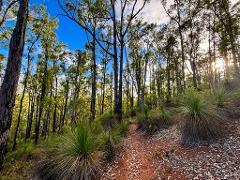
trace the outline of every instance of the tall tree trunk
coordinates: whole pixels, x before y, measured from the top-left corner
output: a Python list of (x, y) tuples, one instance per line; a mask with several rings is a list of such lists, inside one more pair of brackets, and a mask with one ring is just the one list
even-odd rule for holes
[(116, 1), (115, 0), (111, 0), (112, 13), (113, 27), (113, 45), (114, 57), (113, 61), (114, 79), (114, 112), (115, 114), (119, 114), (118, 103), (118, 72), (118, 64), (117, 41), (117, 29), (116, 14), (115, 5)]
[(170, 83), (171, 79), (171, 73), (170, 62), (168, 61), (170, 61), (168, 57), (167, 62), (167, 69), (166, 67), (167, 75), (167, 93), (166, 97), (167, 99), (167, 103), (171, 102), (170, 101), (171, 95), (171, 81)]
[(228, 54), (226, 50), (223, 55), (224, 62), (225, 72), (225, 81), (228, 85), (230, 79), (230, 75), (229, 64)]
[(127, 55), (127, 51), (125, 47), (126, 59), (126, 86), (127, 90), (126, 91), (127, 105), (127, 110), (128, 114), (130, 111), (129, 111), (130, 109), (129, 108), (131, 96), (130, 87), (130, 74), (129, 61)]
[[(95, 38), (94, 39), (93, 37), (92, 46), (92, 92), (91, 99), (90, 116), (90, 122), (93, 122), (94, 118), (95, 120), (95, 116), (96, 100), (96, 87), (97, 89), (96, 84), (97, 73), (96, 56), (96, 42)], [(95, 31), (94, 29), (93, 36), (95, 37), (96, 35), (95, 36)]]
[(124, 38), (121, 33), (120, 36), (120, 40), (121, 38), (120, 45), (120, 63), (119, 78), (119, 90), (118, 105), (118, 114), (119, 120), (122, 120), (122, 99), (123, 83), (123, 60), (124, 56), (123, 58), (124, 54)]
[[(140, 100), (141, 104), (140, 105), (142, 110), (144, 109), (145, 95), (146, 86), (147, 72), (148, 61), (148, 57), (146, 56), (145, 56), (144, 71), (143, 83), (141, 89), (141, 98)], [(151, 67), (150, 70), (151, 72)], [(150, 83), (151, 85), (151, 82)]]
[(30, 110), (29, 114), (28, 119), (26, 130), (25, 141), (29, 138), (30, 138), (32, 126), (32, 122), (34, 113), (34, 109), (35, 105), (36, 97), (35, 98), (33, 94), (32, 97), (33, 95), (32, 99), (29, 93), (29, 102), (31, 102)]
[(77, 73), (75, 77), (75, 86), (73, 96), (72, 111), (71, 124), (72, 127), (76, 127), (77, 123), (77, 119), (78, 115), (77, 110), (78, 110), (77, 101), (79, 100), (80, 86), (80, 72), (81, 56), (80, 59), (77, 60)]
[[(48, 135), (49, 135), (50, 129), (50, 121), (51, 111), (52, 103), (49, 103), (48, 106), (47, 111), (45, 113), (45, 118), (43, 119), (42, 132), (42, 136), (45, 137)], [(53, 95), (53, 83), (51, 79), (50, 88), (50, 89), (48, 93), (50, 93), (50, 94), (49, 98), (52, 99)]]
[(176, 1), (177, 3), (177, 9), (178, 25), (178, 31), (180, 39), (181, 50), (182, 66), (182, 70), (181, 68), (182, 74), (182, 90), (185, 89), (186, 85), (185, 78), (185, 58), (184, 45), (184, 41), (181, 27), (182, 23), (181, 25), (182, 21), (181, 18), (180, 5), (178, 1)]
[(212, 89), (213, 89), (214, 85), (213, 87), (214, 80), (213, 73), (212, 60), (211, 45), (211, 17), (209, 14), (209, 20), (208, 27), (209, 25), (208, 29), (209, 33), (208, 40), (208, 46), (209, 50), (208, 48), (209, 58), (209, 66), (208, 70), (209, 84), (209, 88)]
[(18, 116), (17, 123), (14, 133), (14, 137), (13, 142), (12, 151), (16, 150), (17, 141), (17, 137), (20, 124), (22, 112), (23, 106), (23, 102), (25, 95), (26, 89), (28, 78), (29, 70), (27, 70), (27, 72), (25, 76), (24, 85), (24, 86), (21, 99), (20, 102), (20, 104)]
[(41, 96), (39, 102), (38, 119), (36, 123), (35, 134), (35, 144), (37, 144), (39, 136), (40, 126), (41, 121), (44, 108), (44, 103), (47, 90), (47, 80), (48, 62), (49, 55), (48, 54), (48, 48), (46, 44), (45, 51), (45, 57), (44, 68), (43, 83), (42, 81)]
[(57, 99), (58, 87), (57, 83), (58, 85), (57, 76), (56, 74), (55, 79), (55, 98), (54, 96), (55, 100), (54, 110), (53, 119), (53, 123), (52, 130), (54, 134), (56, 132), (57, 124), (57, 102), (58, 104)]
[(131, 115), (133, 118), (134, 114), (134, 86), (132, 81), (131, 86), (131, 94), (130, 101)]
[(25, 40), (25, 34), (27, 22), (28, 12), (28, 0), (19, 0), (20, 5), (17, 16), (17, 21), (10, 41), (8, 59), (7, 65), (3, 82), (0, 91), (0, 166), (2, 166), (4, 156), (6, 152), (7, 145), (9, 137), (9, 130), (11, 126), (13, 108), (16, 94), (19, 77), (21, 64)]
[(105, 97), (105, 93), (106, 79), (106, 69), (107, 63), (105, 60), (104, 64), (103, 77), (102, 95), (101, 110), (101, 114), (105, 113), (104, 112), (104, 107)]
[(32, 43), (28, 51), (27, 60), (28, 60), (27, 63), (27, 70), (25, 76), (22, 95), (20, 102), (19, 112), (18, 114), (17, 125), (15, 129), (13, 143), (12, 151), (16, 150), (17, 140), (16, 142), (17, 138), (18, 132), (21, 120), (23, 105), (23, 101), (25, 97), (25, 94), (27, 86), (30, 73), (31, 56), (30, 55), (32, 51), (35, 44), (39, 38), (39, 36), (37, 36), (37, 37)]
[(65, 120), (67, 111), (68, 101), (68, 99), (69, 95), (68, 97), (69, 91), (69, 82), (67, 79), (66, 91), (65, 96), (65, 100), (63, 114), (61, 121), (61, 127), (65, 124)]

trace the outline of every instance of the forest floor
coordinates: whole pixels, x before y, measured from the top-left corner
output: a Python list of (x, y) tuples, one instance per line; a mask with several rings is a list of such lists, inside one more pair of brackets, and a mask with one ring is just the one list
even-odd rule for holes
[[(230, 120), (223, 124), (227, 133), (226, 137), (220, 139), (209, 145), (194, 147), (187, 147), (180, 145), (180, 133), (176, 125), (150, 136), (138, 129), (137, 125), (133, 123), (129, 126), (129, 130), (114, 161), (105, 168), (105, 172), (101, 178), (101, 180), (155, 180), (159, 179), (178, 180), (188, 180), (199, 179), (203, 180), (210, 179), (217, 179), (236, 180), (240, 179), (240, 120)], [(32, 160), (24, 159), (20, 161), (16, 161), (10, 166), (0, 173), (0, 180), (11, 180), (32, 179)]]
[(228, 132), (227, 137), (218, 140), (212, 144), (198, 147), (187, 147), (180, 145), (180, 135), (177, 126), (173, 126), (150, 137), (138, 130), (136, 124), (130, 124), (129, 131), (127, 137), (124, 141), (121, 151), (112, 164), (108, 166), (106, 171), (100, 180), (149, 180), (166, 179), (170, 180), (199, 179), (222, 179), (235, 180), (240, 179), (240, 125), (238, 120), (232, 120), (223, 125)]

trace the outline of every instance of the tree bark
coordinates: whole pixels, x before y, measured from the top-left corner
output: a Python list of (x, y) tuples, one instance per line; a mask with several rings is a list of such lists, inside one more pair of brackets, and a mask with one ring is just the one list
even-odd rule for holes
[[(31, 102), (30, 110), (29, 114), (28, 119), (26, 130), (25, 141), (25, 143), (27, 139), (30, 138), (32, 126), (32, 123), (34, 112), (35, 103), (36, 97), (32, 96), (34, 97), (30, 98), (29, 97), (29, 101)], [(30, 97), (30, 93), (29, 96)]]
[[(97, 72), (96, 57), (96, 42), (95, 38), (93, 38), (92, 47), (92, 92), (91, 99), (90, 116), (90, 122), (93, 122), (95, 118), (95, 114), (96, 102), (96, 82), (97, 74), (96, 70)], [(95, 29), (93, 35), (93, 36), (97, 36), (95, 34)]]
[(103, 69), (104, 67), (103, 72), (103, 82), (102, 91), (102, 95), (101, 110), (101, 114), (105, 113), (104, 112), (104, 107), (105, 97), (105, 93), (106, 79), (106, 74), (107, 62), (107, 58), (104, 62), (104, 66)]
[(54, 110), (53, 119), (53, 125), (52, 130), (54, 134), (56, 132), (57, 124), (57, 99), (58, 87), (57, 83), (58, 85), (57, 81), (58, 83), (57, 78), (57, 74), (55, 77), (55, 98), (54, 96), (55, 100)]
[(118, 72), (118, 67), (117, 44), (117, 26), (116, 17), (115, 2), (116, 2), (115, 0), (111, 0), (112, 13), (113, 27), (113, 48), (114, 54), (113, 59), (114, 63), (113, 61), (114, 78), (114, 112), (115, 114), (119, 114), (118, 103)]
[(9, 137), (9, 130), (11, 126), (12, 116), (15, 99), (20, 72), (25, 40), (25, 34), (27, 22), (28, 12), (28, 0), (19, 0), (20, 5), (17, 16), (17, 21), (10, 41), (9, 50), (8, 60), (4, 78), (0, 91), (0, 166), (2, 166), (4, 156), (6, 152), (7, 145)]
[(68, 99), (69, 95), (68, 97), (69, 91), (69, 82), (67, 79), (66, 91), (65, 98), (65, 102), (64, 106), (63, 115), (61, 121), (61, 126), (62, 128), (65, 123), (65, 120), (67, 111)]
[(27, 63), (27, 68), (24, 81), (24, 85), (22, 95), (20, 102), (20, 106), (18, 115), (17, 124), (16, 128), (15, 129), (13, 143), (12, 151), (16, 150), (17, 140), (16, 142), (17, 138), (18, 132), (22, 116), (23, 102), (23, 101), (25, 97), (26, 90), (28, 83), (28, 81), (30, 73), (31, 57), (30, 55), (33, 49), (34, 45), (37, 41), (39, 38), (39, 36), (37, 36), (37, 38), (32, 42), (28, 52), (27, 59), (28, 60)]
[(38, 118), (36, 122), (35, 135), (35, 144), (37, 144), (39, 136), (40, 126), (41, 121), (44, 108), (44, 103), (47, 90), (47, 83), (46, 83), (48, 76), (47, 78), (48, 63), (48, 59), (49, 57), (48, 52), (48, 48), (46, 44), (45, 51), (45, 55), (44, 70), (44, 74), (41, 91), (41, 96), (39, 102)]

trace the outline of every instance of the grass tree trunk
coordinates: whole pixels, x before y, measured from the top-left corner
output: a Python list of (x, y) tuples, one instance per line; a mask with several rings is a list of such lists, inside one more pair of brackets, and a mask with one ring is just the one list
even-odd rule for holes
[(7, 145), (9, 137), (9, 131), (11, 126), (12, 116), (15, 99), (17, 88), (19, 78), (22, 59), (24, 46), (25, 34), (27, 22), (28, 12), (28, 0), (19, 0), (20, 5), (17, 16), (17, 21), (10, 41), (8, 59), (5, 74), (2, 85), (0, 91), (0, 166), (2, 166), (4, 156), (6, 152)]

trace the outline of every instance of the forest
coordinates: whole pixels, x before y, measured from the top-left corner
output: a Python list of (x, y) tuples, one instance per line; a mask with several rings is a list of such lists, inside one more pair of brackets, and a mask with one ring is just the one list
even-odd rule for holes
[(240, 0), (0, 0), (0, 180), (144, 180), (167, 179), (171, 180), (212, 179), (240, 180), (240, 4)]

